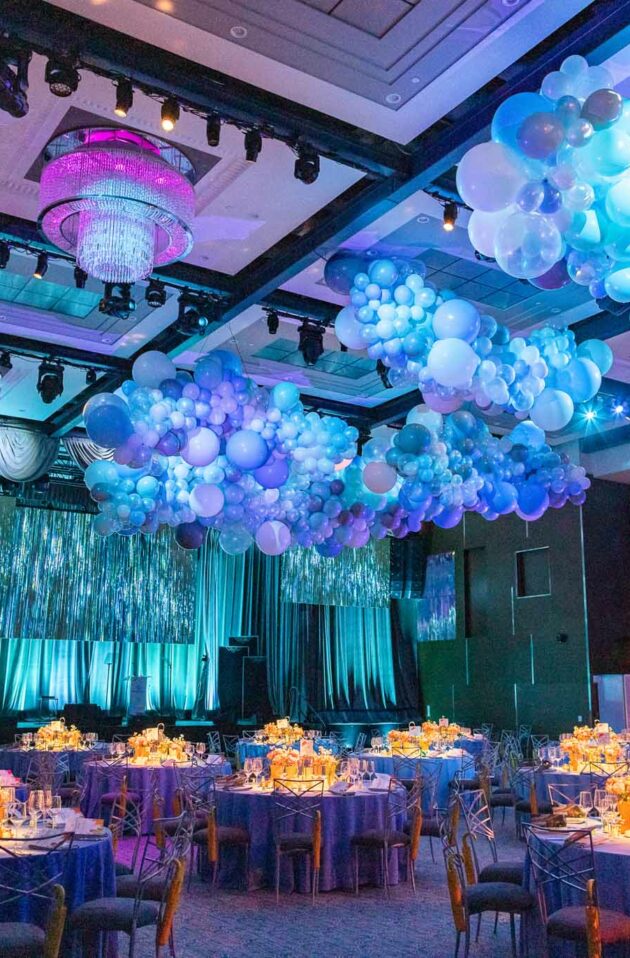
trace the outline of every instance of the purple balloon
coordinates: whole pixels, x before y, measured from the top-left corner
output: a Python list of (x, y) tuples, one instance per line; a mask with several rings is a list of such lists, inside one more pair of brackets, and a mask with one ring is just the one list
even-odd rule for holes
[(156, 446), (157, 451), (167, 456), (173, 456), (178, 454), (181, 448), (180, 440), (174, 432), (169, 431), (160, 439)]
[(257, 469), (265, 464), (269, 456), (269, 450), (265, 441), (259, 433), (249, 429), (243, 429), (234, 433), (227, 441), (225, 453), (229, 461), (240, 469), (253, 470)]
[(254, 471), (254, 477), (258, 483), (266, 489), (277, 488), (281, 487), (287, 481), (289, 474), (289, 467), (286, 459), (276, 458), (271, 458), (262, 466)]
[(562, 288), (570, 283), (571, 279), (567, 271), (567, 267), (566, 260), (563, 258), (556, 263), (545, 273), (529, 280), (530, 284), (542, 290), (553, 290)]
[(165, 398), (178, 399), (182, 396), (183, 384), (176, 379), (166, 379), (160, 384), (159, 388)]
[(175, 536), (176, 541), (179, 546), (186, 550), (196, 550), (202, 546), (205, 540), (207, 533), (207, 529), (203, 526), (196, 522), (190, 523), (183, 523), (177, 526)]
[(328, 558), (333, 558), (339, 555), (343, 548), (342, 544), (332, 538), (327, 540), (319, 545), (315, 546), (316, 551), (323, 557)]

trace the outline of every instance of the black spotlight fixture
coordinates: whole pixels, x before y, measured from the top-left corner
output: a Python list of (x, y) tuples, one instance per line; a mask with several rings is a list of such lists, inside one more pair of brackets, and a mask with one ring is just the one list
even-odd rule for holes
[(114, 110), (115, 115), (121, 118), (126, 118), (133, 105), (133, 87), (129, 79), (125, 78), (121, 78), (116, 81), (116, 100)]
[(314, 366), (323, 353), (324, 349), (323, 341), (324, 335), (324, 329), (322, 325), (304, 320), (299, 328), (299, 349), (307, 366)]
[(178, 317), (176, 325), (177, 330), (184, 336), (188, 337), (205, 335), (210, 331), (211, 325), (216, 319), (216, 304), (210, 297), (192, 294), (189, 290), (184, 290), (178, 299)]
[(95, 368), (89, 368), (86, 372), (86, 385), (94, 385), (97, 380), (97, 374)]
[(161, 110), (161, 123), (162, 129), (166, 132), (172, 132), (180, 116), (180, 107), (178, 101), (171, 96), (163, 102)]
[(221, 118), (217, 113), (213, 113), (208, 116), (206, 122), (206, 137), (208, 146), (215, 148), (219, 146), (221, 133)]
[(387, 389), (393, 388), (388, 375), (389, 369), (380, 358), (376, 364), (376, 371), (383, 385)]
[(247, 162), (253, 163), (257, 161), (259, 155), (262, 149), (262, 137), (260, 131), (256, 129), (253, 129), (246, 131), (244, 138), (245, 157)]
[(268, 310), (266, 319), (268, 331), (271, 336), (276, 335), (278, 331), (280, 319), (278, 314), (276, 310)]
[(28, 68), (31, 52), (21, 52), (13, 56), (9, 55), (0, 59), (0, 109), (6, 112), (14, 118), (21, 118), (27, 115), (29, 108), (27, 96), (28, 84)]
[(88, 277), (88, 273), (79, 266), (77, 264), (74, 268), (74, 275), (75, 287), (78, 289), (84, 289), (86, 285)]
[(132, 296), (132, 285), (128, 283), (112, 284), (114, 283), (104, 283), (104, 294), (99, 304), (99, 311), (115, 318), (126, 320), (136, 307), (136, 303)]
[(37, 390), (44, 404), (50, 404), (63, 393), (63, 381), (64, 373), (63, 366), (58, 361), (48, 360), (43, 360), (39, 366), (38, 375)]
[(80, 75), (71, 61), (51, 58), (46, 64), (45, 75), (45, 81), (49, 86), (51, 92), (56, 96), (63, 98), (70, 96), (77, 90), (80, 79)]
[(146, 304), (152, 308), (158, 308), (165, 305), (167, 296), (165, 286), (163, 282), (151, 278), (147, 286), (145, 295)]
[(297, 156), (294, 167), (294, 177), (305, 184), (312, 184), (317, 180), (320, 170), (320, 159), (318, 154), (312, 147), (307, 144), (298, 144), (297, 148)]
[(9, 262), (10, 256), (10, 248), (8, 244), (4, 241), (0, 241), (0, 269), (5, 269)]
[(10, 354), (8, 351), (5, 350), (0, 353), (0, 376), (6, 375), (13, 367)]
[(42, 250), (38, 255), (36, 265), (33, 274), (34, 278), (42, 279), (48, 270), (48, 254)]
[(448, 232), (452, 232), (454, 230), (458, 215), (458, 208), (457, 204), (451, 201), (449, 201), (444, 204), (443, 211), (443, 229)]

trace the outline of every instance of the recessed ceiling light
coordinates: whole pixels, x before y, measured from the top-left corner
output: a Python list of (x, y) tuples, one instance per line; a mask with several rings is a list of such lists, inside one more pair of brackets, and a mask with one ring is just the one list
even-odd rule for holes
[(429, 216), (425, 215), (426, 214), (422, 214), (417, 217), (417, 222), (420, 223), (428, 223), (429, 221)]
[(230, 30), (230, 34), (233, 38), (238, 39), (244, 39), (248, 34), (248, 29), (241, 25), (234, 25)]
[(388, 93), (385, 98), (386, 102), (390, 104), (396, 104), (400, 102), (402, 98), (399, 93)]
[(549, 311), (553, 314), (559, 314), (561, 311), (562, 310), (558, 307), (554, 307)]
[(509, 8), (517, 6), (522, 1), (520, 0), (502, 0), (502, 4), (506, 7)]
[(414, 84), (419, 84), (421, 81), (420, 77), (415, 76), (411, 78), (411, 83)]

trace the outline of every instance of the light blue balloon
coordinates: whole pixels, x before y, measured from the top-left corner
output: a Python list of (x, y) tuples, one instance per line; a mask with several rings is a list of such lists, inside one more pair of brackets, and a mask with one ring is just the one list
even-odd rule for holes
[(158, 493), (159, 485), (157, 479), (152, 476), (143, 476), (137, 481), (136, 486), (137, 493), (142, 497), (153, 498)]
[(283, 412), (287, 412), (293, 408), (299, 400), (300, 396), (299, 389), (293, 383), (287, 382), (282, 382), (275, 385), (272, 390), (272, 399), (274, 406)]
[(118, 470), (116, 465), (110, 461), (102, 460), (96, 460), (88, 465), (84, 477), (87, 488), (92, 489), (97, 483), (108, 484), (116, 484), (118, 481)]
[(617, 302), (625, 303), (630, 302), (630, 267), (626, 267), (618, 269), (608, 275), (604, 281), (605, 289), (608, 296)]
[(516, 134), (523, 121), (531, 114), (549, 111), (553, 106), (547, 98), (535, 93), (523, 92), (514, 95), (504, 100), (495, 112), (491, 127), (491, 136), (493, 140), (514, 149), (520, 153), (520, 148), (517, 142)]
[(470, 342), (475, 340), (480, 330), (480, 319), (479, 314), (475, 306), (467, 300), (455, 298), (448, 301), (439, 306), (434, 313), (432, 323), (434, 332), (438, 339), (455, 338)]
[(585, 341), (578, 346), (576, 354), (580, 357), (587, 358), (593, 361), (599, 369), (601, 374), (604, 375), (610, 370), (614, 360), (614, 356), (611, 348), (606, 342), (599, 340), (592, 339)]
[(388, 287), (393, 285), (396, 281), (398, 277), (398, 271), (394, 262), (389, 259), (377, 259), (371, 263), (368, 272), (371, 281), (382, 287)]

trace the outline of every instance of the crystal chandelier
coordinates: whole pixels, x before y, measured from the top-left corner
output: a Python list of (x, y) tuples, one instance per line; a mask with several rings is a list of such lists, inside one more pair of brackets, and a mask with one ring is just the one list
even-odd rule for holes
[(194, 214), (193, 166), (180, 150), (159, 139), (123, 129), (107, 128), (83, 128), (58, 135), (47, 145), (41, 181), (39, 225), (46, 237), (58, 247), (75, 255), (77, 264), (91, 276), (108, 283), (133, 283), (148, 276), (154, 268), (185, 257), (191, 250), (193, 242), (190, 224)]

